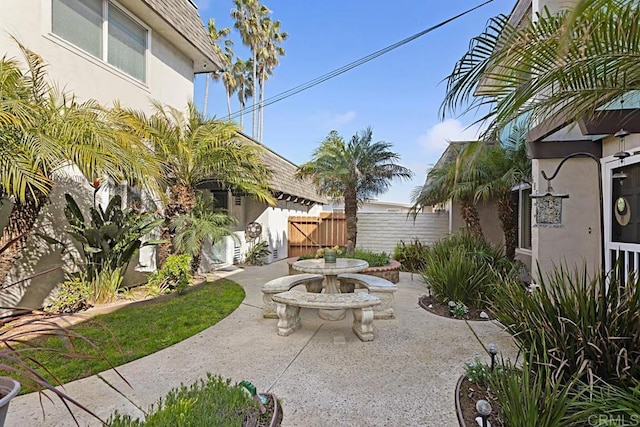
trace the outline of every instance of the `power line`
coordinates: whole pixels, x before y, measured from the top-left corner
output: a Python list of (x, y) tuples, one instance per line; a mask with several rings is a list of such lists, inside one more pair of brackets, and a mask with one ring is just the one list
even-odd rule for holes
[(368, 62), (399, 47), (404, 45), (470, 13), (492, 2), (494, 0), (488, 0), (476, 6), (413, 35), (368, 55), (323, 75), (266, 99), (262, 104), (258, 103), (255, 107), (253, 106), (235, 112), (231, 114), (230, 119), (234, 119), (260, 108), (260, 106), (264, 107), (280, 101), (303, 91), (311, 88)]

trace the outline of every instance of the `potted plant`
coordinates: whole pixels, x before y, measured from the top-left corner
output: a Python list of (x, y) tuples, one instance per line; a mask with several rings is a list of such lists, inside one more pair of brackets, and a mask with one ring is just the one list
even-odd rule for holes
[(12, 398), (16, 396), (20, 389), (20, 383), (12, 378), (6, 377), (0, 377), (0, 425), (4, 425), (5, 420), (7, 413), (9, 404)]
[(342, 254), (341, 248), (337, 245), (329, 248), (323, 248), (319, 249), (316, 253), (316, 258), (324, 258), (325, 263), (335, 263), (338, 255)]

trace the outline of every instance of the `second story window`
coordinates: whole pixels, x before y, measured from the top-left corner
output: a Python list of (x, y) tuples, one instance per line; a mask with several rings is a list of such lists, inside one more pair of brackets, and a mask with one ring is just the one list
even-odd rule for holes
[(143, 83), (146, 79), (146, 62), (145, 57), (147, 46), (148, 30), (133, 19), (120, 8), (107, 0), (52, 0), (52, 32), (90, 54), (110, 64)]

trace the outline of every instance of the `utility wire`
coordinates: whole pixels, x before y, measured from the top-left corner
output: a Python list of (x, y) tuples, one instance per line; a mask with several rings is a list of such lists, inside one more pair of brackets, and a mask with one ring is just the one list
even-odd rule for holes
[(294, 87), (288, 90), (267, 99), (261, 103), (255, 105), (235, 112), (231, 114), (230, 119), (234, 119), (248, 113), (252, 113), (255, 110), (267, 106), (285, 99), (340, 75), (350, 70), (366, 63), (376, 58), (427, 34), (480, 8), (492, 2), (494, 0), (488, 0), (476, 6), (426, 29), (402, 40), (377, 51), (339, 68), (307, 82)]

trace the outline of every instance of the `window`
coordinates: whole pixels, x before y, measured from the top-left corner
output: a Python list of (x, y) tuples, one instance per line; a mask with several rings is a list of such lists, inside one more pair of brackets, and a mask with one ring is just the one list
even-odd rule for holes
[(518, 201), (519, 217), (518, 232), (519, 236), (518, 241), (518, 247), (521, 249), (531, 250), (531, 213), (532, 209), (531, 198), (531, 187), (527, 188), (522, 188), (518, 190)]
[(108, 63), (140, 81), (146, 81), (146, 63), (145, 56), (147, 48), (147, 40), (148, 30), (133, 19), (122, 10), (107, 0), (52, 0), (52, 32), (90, 54)]

